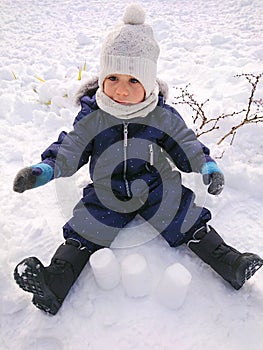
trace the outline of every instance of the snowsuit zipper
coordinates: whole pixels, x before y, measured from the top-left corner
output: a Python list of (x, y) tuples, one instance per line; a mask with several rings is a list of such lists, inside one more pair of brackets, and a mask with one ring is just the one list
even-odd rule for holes
[(127, 170), (127, 155), (128, 137), (128, 123), (124, 123), (123, 134), (124, 132), (124, 168), (123, 177), (125, 185), (127, 196), (131, 198), (132, 196), (129, 188), (129, 184), (126, 176)]
[(154, 164), (154, 157), (153, 146), (151, 143), (149, 146), (149, 152), (150, 158), (149, 162), (152, 167)]

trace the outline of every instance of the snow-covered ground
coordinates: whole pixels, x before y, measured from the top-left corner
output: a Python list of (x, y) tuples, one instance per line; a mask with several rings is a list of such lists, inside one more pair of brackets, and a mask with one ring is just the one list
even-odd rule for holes
[[(85, 269), (56, 317), (47, 316), (30, 304), (31, 297), (18, 288), (12, 277), (14, 266), (25, 257), (35, 255), (46, 265), (63, 238), (61, 229), (81, 193), (81, 188), (87, 181), (87, 167), (72, 179), (60, 180), (65, 189), (74, 185), (76, 198), (66, 204), (58, 200), (56, 182), (21, 195), (12, 191), (13, 178), (21, 167), (39, 162), (40, 153), (57, 137), (60, 130), (69, 130), (78, 109), (73, 103), (74, 94), (87, 77), (97, 73), (100, 45), (108, 27), (120, 21), (127, 1), (44, 0), (40, 1), (0, 0), (0, 159), (1, 171), (0, 192), (1, 214), (0, 275), (1, 349), (32, 350), (96, 350), (107, 349), (130, 350), (202, 350), (206, 349), (259, 350), (263, 349), (263, 271), (259, 271), (239, 292), (235, 291), (185, 247), (172, 249), (159, 237), (131, 248), (127, 236), (122, 231), (117, 239), (127, 248), (113, 248), (119, 264), (130, 254), (142, 254), (148, 262), (155, 287), (167, 266), (179, 262), (191, 273), (192, 279), (185, 302), (179, 309), (173, 310), (163, 305), (157, 300), (154, 290), (150, 295), (139, 298), (127, 297), (121, 284), (107, 292), (99, 288), (88, 265)], [(247, 103), (250, 87), (244, 78), (236, 78), (235, 74), (262, 72), (263, 48), (263, 0), (209, 0), (153, 1), (142, 1), (149, 21), (162, 48), (159, 63), (159, 76), (170, 85), (170, 104), (178, 92), (175, 88), (191, 84), (189, 88), (200, 102), (211, 99), (204, 107), (209, 117), (242, 109)], [(228, 140), (219, 147), (215, 143), (234, 124), (227, 119), (219, 131), (205, 135), (201, 140), (211, 148), (213, 156), (224, 155), (218, 162), (226, 177), (226, 187), (219, 197), (204, 196), (197, 179), (186, 174), (185, 181), (197, 191), (213, 213), (213, 225), (226, 241), (242, 251), (250, 251), (263, 255), (262, 224), (263, 178), (263, 124), (247, 125), (238, 130), (233, 146), (228, 146)], [(129, 236), (139, 237), (152, 232), (149, 225), (130, 226)], [(192, 122), (189, 108), (179, 105), (179, 109), (190, 126)], [(86, 71), (78, 81), (78, 67), (83, 67), (86, 61)], [(257, 97), (263, 97), (262, 81), (257, 88)]]

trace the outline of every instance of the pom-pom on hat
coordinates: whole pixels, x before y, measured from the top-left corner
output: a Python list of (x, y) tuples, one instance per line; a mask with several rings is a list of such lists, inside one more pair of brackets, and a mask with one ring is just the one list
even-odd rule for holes
[(146, 99), (151, 94), (155, 87), (157, 70), (157, 61), (160, 51), (157, 42), (155, 41), (152, 28), (147, 24), (145, 24), (145, 13), (142, 7), (138, 3), (134, 3), (127, 6), (123, 18), (123, 23), (119, 25), (110, 32), (106, 38), (102, 46), (100, 60), (100, 66), (99, 85), (103, 90), (103, 83), (105, 78), (111, 74), (125, 74), (133, 76), (143, 85), (146, 92)]

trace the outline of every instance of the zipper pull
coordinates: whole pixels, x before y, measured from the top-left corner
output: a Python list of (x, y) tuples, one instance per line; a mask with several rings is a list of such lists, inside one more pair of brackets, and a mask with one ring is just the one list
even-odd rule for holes
[(153, 166), (154, 164), (154, 157), (153, 146), (151, 143), (149, 146), (150, 161), (150, 165)]
[(124, 123), (124, 147), (127, 147), (128, 145), (128, 123)]

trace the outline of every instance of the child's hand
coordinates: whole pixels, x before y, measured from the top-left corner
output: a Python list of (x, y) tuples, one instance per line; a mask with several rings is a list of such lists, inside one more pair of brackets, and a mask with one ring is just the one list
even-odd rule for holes
[(209, 193), (213, 195), (217, 195), (221, 193), (224, 187), (224, 176), (222, 172), (215, 162), (209, 162), (205, 164), (204, 164), (202, 168), (201, 172), (203, 176), (203, 181), (205, 185), (209, 185), (208, 190)]
[(30, 189), (44, 185), (52, 179), (54, 173), (53, 168), (49, 165), (44, 163), (40, 163), (30, 167), (26, 167), (19, 171), (14, 181), (13, 188), (14, 192), (22, 193), (27, 190)]

